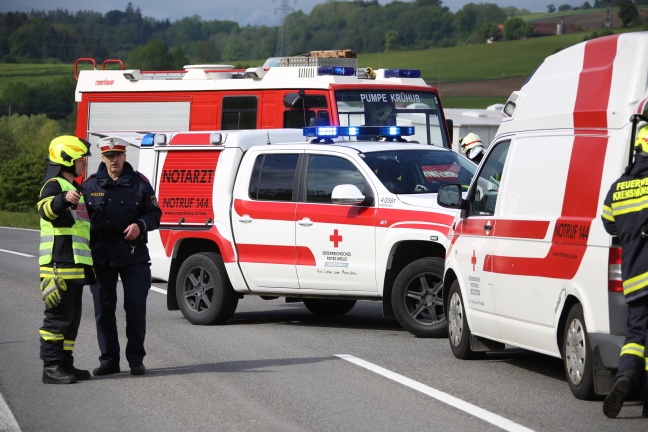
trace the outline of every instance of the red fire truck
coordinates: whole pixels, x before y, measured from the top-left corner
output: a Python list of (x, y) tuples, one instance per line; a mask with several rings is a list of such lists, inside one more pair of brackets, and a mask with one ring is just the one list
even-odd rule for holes
[[(261, 67), (238, 69), (231, 65), (190, 65), (179, 71), (156, 71), (126, 70), (121, 60), (105, 60), (98, 69), (96, 60), (86, 58), (77, 60), (75, 67), (77, 82), (75, 96), (78, 106), (76, 135), (92, 142), (107, 134), (138, 132), (162, 132), (283, 128), (299, 128), (323, 125), (382, 125), (415, 126), (416, 133), (413, 140), (450, 149), (452, 125), (444, 117), (438, 91), (424, 82), (418, 70), (359, 68), (357, 58), (350, 50), (312, 52), (307, 56), (269, 58)], [(139, 148), (134, 148), (129, 151), (129, 161), (136, 169), (139, 165)], [(96, 170), (100, 158), (93, 156), (88, 165), (89, 173)], [(92, 69), (81, 70), (84, 63), (91, 63)]]

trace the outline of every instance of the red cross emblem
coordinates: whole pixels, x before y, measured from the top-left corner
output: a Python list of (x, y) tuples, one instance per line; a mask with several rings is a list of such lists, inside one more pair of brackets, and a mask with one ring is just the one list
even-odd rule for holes
[(473, 271), (477, 270), (476, 269), (477, 259), (475, 254), (475, 250), (473, 250), (473, 254), (471, 258), (471, 262), (473, 266)]
[(329, 237), (330, 239), (334, 244), (334, 248), (338, 248), (338, 244), (342, 241), (342, 235), (341, 237), (338, 233), (338, 229), (334, 229), (334, 234)]

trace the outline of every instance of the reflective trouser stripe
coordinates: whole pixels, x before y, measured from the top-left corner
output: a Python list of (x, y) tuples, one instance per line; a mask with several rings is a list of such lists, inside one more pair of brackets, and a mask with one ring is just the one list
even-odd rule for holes
[(647, 286), (648, 286), (648, 272), (644, 273), (623, 281), (623, 285), (624, 295), (627, 296)]
[(75, 342), (74, 340), (64, 340), (63, 346), (63, 350), (66, 351), (73, 351)]
[(40, 329), (39, 332), (42, 339), (49, 342), (56, 341), (60, 341), (64, 340), (64, 336), (61, 334), (56, 334)]
[(630, 343), (628, 344), (627, 344), (622, 347), (620, 355), (635, 355), (644, 358), (645, 347), (641, 345), (634, 343)]

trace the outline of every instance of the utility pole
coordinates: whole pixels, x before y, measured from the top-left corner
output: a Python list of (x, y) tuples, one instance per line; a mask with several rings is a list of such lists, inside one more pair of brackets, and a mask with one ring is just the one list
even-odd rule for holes
[(608, 29), (612, 27), (612, 21), (611, 12), (611, 8), (608, 6), (606, 10), (604, 21), (604, 28)]
[(278, 10), (281, 14), (281, 23), (278, 36), (277, 43), (276, 51), (275, 56), (284, 56), (286, 51), (288, 43), (285, 39), (285, 19), (288, 14), (295, 11), (288, 4), (288, 0), (281, 0), (281, 6), (275, 9), (275, 15)]

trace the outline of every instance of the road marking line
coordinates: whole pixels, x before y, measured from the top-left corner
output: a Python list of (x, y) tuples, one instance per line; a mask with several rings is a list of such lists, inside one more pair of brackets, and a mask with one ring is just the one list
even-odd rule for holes
[(165, 290), (161, 288), (156, 287), (152, 285), (150, 289), (154, 291), (162, 294), (167, 295), (167, 290)]
[(17, 252), (3, 249), (0, 249), (0, 252), (3, 252), (8, 253), (25, 257), (36, 257), (33, 255), (31, 255)]
[(338, 354), (336, 357), (350, 362), (404, 385), (436, 399), (453, 407), (483, 420), (507, 431), (516, 432), (533, 432), (533, 430), (525, 427), (505, 418), (462, 400), (443, 392), (371, 363), (353, 356), (345, 354)]
[(6, 403), (4, 397), (0, 392), (0, 431), (7, 432), (22, 432), (13, 414), (10, 409)]

